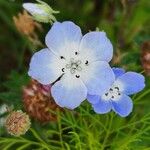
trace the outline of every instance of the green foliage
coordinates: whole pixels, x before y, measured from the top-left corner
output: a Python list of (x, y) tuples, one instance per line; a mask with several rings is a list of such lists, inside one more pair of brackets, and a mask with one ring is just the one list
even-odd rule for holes
[(14, 71), (12, 71), (9, 77), (9, 80), (5, 82), (4, 81), (3, 87), (5, 90), (5, 92), (1, 92), (0, 95), (0, 100), (1, 100), (6, 103), (14, 105), (16, 109), (22, 108), (22, 93), (23, 85), (26, 85), (29, 79), (29, 78), (26, 73), (24, 74), (20, 74)]
[[(89, 105), (85, 102), (82, 106), (77, 109), (79, 110), (73, 111), (66, 110), (63, 112), (52, 112), (57, 113), (58, 117), (58, 122), (51, 122), (46, 125), (40, 125), (36, 122), (31, 125), (33, 126), (27, 134), (21, 137), (11, 137), (9, 136), (0, 138), (0, 146), (5, 150), (12, 150), (14, 147), (18, 150), (22, 149), (26, 150), (31, 149), (56, 150), (89, 150), (107, 149), (118, 150), (136, 149), (137, 150), (144, 150), (150, 146), (149, 139), (150, 141), (150, 113), (144, 114), (139, 114), (135, 111), (127, 118), (122, 118), (118, 117), (115, 113), (111, 112), (110, 114), (102, 115), (98, 115), (94, 113)], [(136, 99), (133, 100), (136, 101)]]

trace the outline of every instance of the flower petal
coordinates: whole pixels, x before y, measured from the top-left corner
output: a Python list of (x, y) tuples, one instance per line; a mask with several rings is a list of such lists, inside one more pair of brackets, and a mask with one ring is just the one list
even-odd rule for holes
[(87, 96), (87, 89), (83, 83), (80, 79), (76, 78), (75, 77), (68, 74), (65, 74), (61, 79), (61, 80), (57, 82), (53, 85), (51, 90), (52, 94), (53, 98), (54, 96), (55, 101), (59, 106), (64, 107), (71, 109), (73, 109), (77, 107), (81, 104), (81, 102), (85, 100)]
[(105, 32), (90, 32), (83, 36), (83, 37), (81, 41), (79, 50), (82, 56), (83, 57), (89, 61), (95, 61), (99, 60), (101, 61), (105, 61), (109, 62), (112, 58), (113, 54), (113, 47), (110, 41), (106, 36)]
[(110, 112), (110, 111), (112, 107), (111, 101), (107, 101), (102, 99), (99, 99), (99, 102), (93, 105), (92, 105), (94, 109), (95, 112), (99, 114), (104, 114)]
[(23, 6), (23, 8), (27, 10), (28, 12), (32, 14), (36, 14), (37, 16), (37, 14), (42, 15), (47, 15), (45, 11), (42, 9), (41, 10), (39, 6), (38, 8), (38, 4), (30, 3), (24, 3)]
[(84, 72), (81, 73), (81, 76), (82, 80), (85, 84), (88, 90), (88, 93), (92, 95), (101, 95), (105, 93), (103, 92), (106, 92), (110, 86), (111, 86), (115, 79), (114, 74), (108, 63), (103, 61), (97, 61), (95, 62), (94, 62), (90, 64), (85, 68), (84, 67)]
[(56, 54), (60, 56), (64, 56), (66, 58), (70, 58), (70, 56), (74, 55), (75, 52), (78, 51), (79, 46), (81, 38), (82, 38), (82, 34), (80, 28), (72, 22), (68, 21), (66, 21), (62, 23), (58, 22), (55, 22), (50, 30), (46, 36), (46, 44), (50, 50), (54, 52)]
[(117, 68), (113, 67), (112, 69), (114, 73), (116, 78), (117, 78), (125, 73), (125, 70), (122, 68)]
[(89, 94), (87, 95), (87, 99), (91, 104), (95, 104), (99, 102), (100, 96), (96, 95), (91, 95)]
[(133, 107), (133, 103), (130, 97), (126, 95), (122, 95), (117, 101), (112, 100), (113, 110), (122, 117), (125, 117), (129, 115), (132, 111)]
[(117, 79), (116, 82), (116, 83), (120, 84), (119, 83), (122, 85), (121, 90), (123, 92), (128, 95), (130, 95), (136, 93), (140, 91), (145, 87), (145, 83), (144, 83), (145, 81), (144, 76), (138, 73), (132, 72), (128, 72), (124, 74)]
[(61, 68), (62, 62), (60, 62), (60, 60), (54, 55), (53, 54), (49, 49), (44, 49), (40, 50), (41, 51), (35, 53), (32, 57), (30, 64), (29, 70), (28, 72), (29, 76), (30, 76), (34, 79), (38, 80), (40, 83), (45, 84), (49, 84), (53, 82), (62, 75)]

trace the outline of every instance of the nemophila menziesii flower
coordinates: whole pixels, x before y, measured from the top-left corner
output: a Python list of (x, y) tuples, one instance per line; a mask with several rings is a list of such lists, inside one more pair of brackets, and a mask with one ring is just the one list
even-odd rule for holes
[(145, 87), (145, 80), (143, 76), (143, 75), (133, 72), (126, 72), (126, 74), (124, 69), (117, 68), (113, 68), (113, 69), (115, 76), (115, 80), (108, 90), (106, 90), (106, 92), (100, 96), (98, 95), (88, 95), (88, 101), (93, 104), (92, 105), (94, 109), (95, 112), (99, 114), (103, 114), (107, 113), (112, 110), (122, 117), (126, 117), (127, 116), (132, 112), (133, 104), (132, 100), (131, 99), (128, 95), (131, 95), (140, 91)]
[(111, 43), (104, 32), (90, 32), (83, 36), (79, 27), (72, 22), (66, 21), (62, 23), (58, 22), (55, 22), (50, 30), (46, 36), (46, 44), (48, 48), (43, 49), (40, 51), (34, 54), (31, 60), (30, 67), (28, 74), (33, 78), (37, 80), (43, 84), (54, 84), (51, 89), (52, 95), (56, 102), (59, 106), (68, 108), (73, 109), (80, 105), (80, 103), (86, 99), (88, 93), (92, 95), (102, 93), (111, 85), (114, 80), (114, 74), (108, 63), (112, 58), (113, 52), (113, 48)]

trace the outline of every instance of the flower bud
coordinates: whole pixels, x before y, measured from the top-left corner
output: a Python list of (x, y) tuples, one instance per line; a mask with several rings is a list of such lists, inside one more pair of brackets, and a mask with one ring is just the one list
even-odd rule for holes
[(36, 3), (25, 3), (23, 4), (23, 8), (27, 10), (33, 17), (36, 21), (46, 23), (50, 23), (48, 22), (52, 23), (56, 21), (56, 19), (54, 15), (52, 14), (56, 14), (60, 12), (59, 11), (55, 11), (46, 3), (40, 0), (35, 0), (40, 3), (38, 3), (34, 4)]
[(28, 130), (30, 127), (31, 123), (28, 115), (20, 110), (16, 111), (14, 111), (9, 114), (6, 120), (5, 126), (8, 133), (15, 136), (19, 136), (25, 134)]

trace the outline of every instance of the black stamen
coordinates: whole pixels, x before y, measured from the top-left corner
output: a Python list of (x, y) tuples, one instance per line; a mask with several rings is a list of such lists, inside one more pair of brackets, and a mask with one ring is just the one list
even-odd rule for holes
[(75, 55), (79, 54), (77, 53), (79, 52), (75, 52)]
[(81, 75), (76, 75), (76, 78), (79, 78), (80, 76)]
[(105, 93), (106, 96), (108, 96), (108, 93)]
[(118, 95), (121, 95), (119, 92)]
[(60, 56), (61, 59), (66, 59), (62, 56)]
[(88, 62), (87, 59), (85, 63), (87, 66)]
[(62, 68), (62, 72), (64, 72), (64, 69), (66, 68)]
[(110, 87), (110, 91), (113, 91), (112, 87), (111, 89)]
[(119, 90), (119, 88), (117, 87), (114, 88)]
[(114, 98), (114, 96), (110, 97), (113, 98)]

